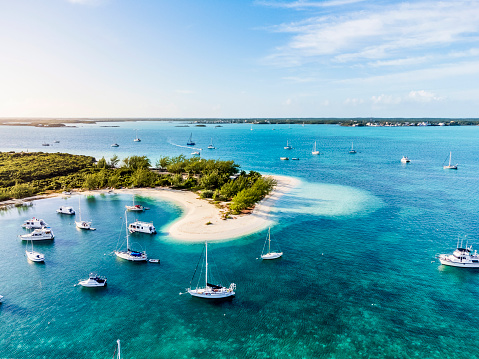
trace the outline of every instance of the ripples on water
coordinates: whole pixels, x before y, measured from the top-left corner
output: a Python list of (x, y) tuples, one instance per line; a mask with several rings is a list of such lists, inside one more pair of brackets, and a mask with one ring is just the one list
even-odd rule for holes
[[(77, 208), (77, 197), (37, 201), (33, 207), (0, 212), (2, 231), (0, 242), (0, 293), (6, 297), (0, 308), (0, 356), (14, 358), (111, 358), (117, 337), (122, 340), (124, 358), (174, 358), (233, 357), (256, 358), (431, 358), (460, 357), (465, 348), (476, 348), (479, 329), (473, 324), (478, 310), (479, 272), (442, 267), (433, 257), (436, 253), (453, 251), (458, 236), (468, 235), (469, 243), (479, 248), (478, 228), (477, 175), (479, 169), (477, 127), (419, 128), (347, 128), (332, 126), (266, 126), (233, 125), (179, 128), (173, 123), (120, 123), (117, 129), (82, 124), (80, 128), (36, 128), (2, 127), (2, 150), (46, 150), (102, 156), (144, 154), (155, 161), (162, 155), (189, 155), (189, 149), (171, 145), (185, 143), (191, 132), (198, 148), (206, 148), (212, 137), (217, 150), (201, 152), (204, 158), (233, 159), (244, 169), (298, 177), (303, 185), (279, 200), (273, 214), (277, 223), (270, 231), (273, 238), (279, 241), (285, 257), (274, 261), (258, 261), (266, 232), (210, 246), (211, 253), (226, 278), (237, 284), (237, 296), (231, 301), (213, 304), (178, 294), (187, 288), (203, 245), (171, 241), (162, 230), (157, 236), (137, 235), (132, 238), (152, 257), (161, 258), (161, 265), (127, 263), (114, 257), (111, 252), (125, 241), (122, 225), (124, 205), (131, 202), (131, 196), (111, 195), (82, 198), (82, 218), (93, 219), (96, 232), (76, 231), (72, 218), (56, 215), (55, 208), (67, 204)], [(24, 255), (25, 246), (17, 238), (24, 220), (33, 216), (43, 218), (54, 228), (55, 242), (35, 245), (47, 255), (45, 265), (29, 264)], [(159, 230), (178, 217), (180, 210), (174, 205), (142, 196), (138, 201), (152, 210), (137, 215), (139, 220), (152, 220)], [(108, 277), (108, 288), (92, 291), (73, 286), (93, 270)], [(451, 150), (454, 162), (459, 162), (459, 171), (444, 171), (441, 164)], [(287, 139), (294, 148), (287, 155), (299, 157), (300, 161), (280, 161)], [(41, 147), (41, 141), (61, 140), (49, 148)], [(309, 155), (315, 140), (322, 155)], [(406, 166), (398, 162), (404, 154), (413, 161)], [(352, 140), (358, 154), (348, 155)], [(133, 142), (136, 128), (142, 143)], [(113, 140), (121, 145), (116, 149), (109, 147)]]

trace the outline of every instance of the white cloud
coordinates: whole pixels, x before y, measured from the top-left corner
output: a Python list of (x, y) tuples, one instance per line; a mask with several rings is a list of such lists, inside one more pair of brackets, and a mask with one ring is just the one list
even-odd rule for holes
[(382, 94), (378, 96), (372, 96), (371, 98), (371, 102), (372, 100), (373, 104), (384, 104), (388, 105), (395, 104), (393, 105), (398, 104), (402, 101), (400, 97), (396, 96)]
[(364, 101), (363, 99), (353, 98), (347, 98), (343, 103), (346, 105), (350, 105), (355, 106), (360, 105), (364, 103)]
[[(296, 65), (320, 59), (341, 63), (351, 63), (364, 60), (382, 60), (397, 61), (398, 56), (404, 57), (405, 51), (420, 52), (421, 56), (409, 56), (425, 60), (424, 53), (433, 52), (444, 53), (444, 49), (457, 44), (467, 47), (479, 37), (479, 7), (477, 1), (464, 0), (437, 2), (424, 1), (383, 6), (368, 6), (365, 10), (346, 13), (339, 15), (315, 16), (298, 22), (281, 24), (271, 29), (276, 32), (291, 34), (289, 42), (276, 50), (271, 59), (280, 58), (290, 65)], [(298, 1), (290, 4), (302, 5), (311, 3)]]
[(313, 2), (302, 0), (290, 2), (264, 1), (257, 1), (256, 4), (264, 6), (274, 7), (278, 8), (282, 8), (295, 9), (300, 10), (308, 8), (322, 8), (349, 5), (365, 1), (366, 0), (333, 0), (329, 1)]
[(422, 103), (436, 101), (441, 101), (445, 98), (439, 97), (435, 94), (431, 92), (429, 92), (422, 90), (418, 90), (420, 91), (411, 91), (408, 96), (408, 99), (415, 102), (420, 102)]

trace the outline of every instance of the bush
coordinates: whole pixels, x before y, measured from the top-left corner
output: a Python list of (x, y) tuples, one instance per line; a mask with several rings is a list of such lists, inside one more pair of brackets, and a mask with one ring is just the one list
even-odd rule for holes
[(201, 198), (203, 199), (208, 198), (212, 198), (214, 193), (212, 190), (205, 190), (201, 192), (200, 197)]

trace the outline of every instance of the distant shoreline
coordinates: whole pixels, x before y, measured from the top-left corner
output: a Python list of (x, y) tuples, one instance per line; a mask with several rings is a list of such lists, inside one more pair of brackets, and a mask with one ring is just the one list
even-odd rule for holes
[(266, 124), (333, 124), (356, 127), (367, 126), (368, 122), (374, 124), (373, 127), (393, 126), (397, 125), (404, 126), (421, 126), (425, 122), (429, 126), (470, 126), (479, 125), (479, 118), (361, 118), (356, 118), (0, 118), (0, 126), (22, 126), (45, 127), (76, 127), (77, 124), (91, 124), (115, 122), (183, 122), (195, 125), (205, 125), (209, 124), (213, 125), (224, 124), (244, 124), (244, 123), (261, 125)]

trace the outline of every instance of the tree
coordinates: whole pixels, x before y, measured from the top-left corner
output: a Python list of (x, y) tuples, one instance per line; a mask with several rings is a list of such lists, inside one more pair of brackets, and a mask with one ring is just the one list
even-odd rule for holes
[(116, 168), (120, 160), (118, 156), (116, 154), (110, 159), (109, 164), (109, 166), (113, 168)]
[(146, 156), (129, 156), (131, 157), (126, 157), (123, 161), (125, 167), (132, 170), (143, 169), (148, 168), (151, 166), (150, 161)]

